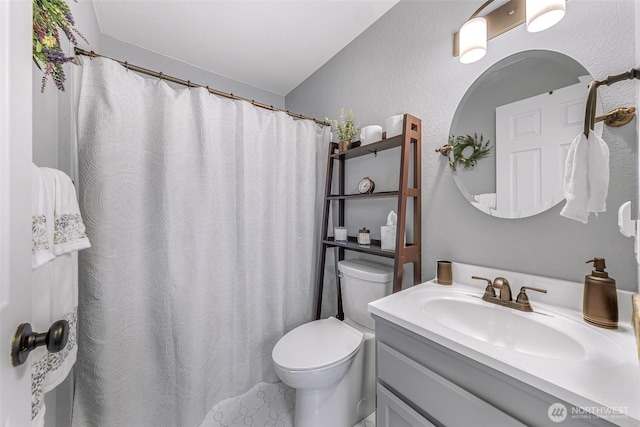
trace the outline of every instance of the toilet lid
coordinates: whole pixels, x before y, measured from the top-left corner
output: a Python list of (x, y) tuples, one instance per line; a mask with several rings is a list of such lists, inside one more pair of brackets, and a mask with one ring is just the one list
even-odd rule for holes
[(363, 338), (363, 333), (333, 317), (328, 319), (318, 320), (302, 325), (289, 332), (278, 341), (273, 350), (272, 354), (273, 362), (284, 369), (297, 370), (310, 370), (320, 368), (334, 364), (350, 356), (357, 351)]

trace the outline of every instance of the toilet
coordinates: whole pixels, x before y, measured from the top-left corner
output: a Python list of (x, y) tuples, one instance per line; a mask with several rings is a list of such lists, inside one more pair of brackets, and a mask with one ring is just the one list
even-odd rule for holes
[(294, 427), (352, 427), (375, 410), (375, 345), (374, 322), (367, 310), (367, 304), (391, 293), (393, 280), (393, 267), (365, 260), (353, 259), (339, 262), (338, 267), (342, 277), (341, 284), (345, 317), (343, 322), (334, 317), (313, 321), (295, 328), (280, 339), (273, 349), (272, 358), (276, 373), (283, 382), (296, 390)]

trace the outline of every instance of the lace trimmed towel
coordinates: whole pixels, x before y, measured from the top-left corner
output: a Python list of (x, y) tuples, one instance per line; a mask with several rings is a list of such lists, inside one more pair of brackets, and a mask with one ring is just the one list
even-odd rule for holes
[(42, 347), (35, 349), (31, 356), (32, 364), (32, 426), (43, 426), (45, 413), (44, 394), (59, 385), (67, 376), (75, 363), (77, 351), (76, 340), (76, 327), (78, 292), (78, 278), (77, 251), (90, 247), (77, 202), (75, 189), (70, 178), (62, 172), (47, 168), (39, 168), (43, 190), (34, 191), (34, 197), (46, 197), (42, 200), (33, 202), (34, 209), (33, 218), (40, 217), (38, 221), (34, 220), (33, 246), (40, 256), (46, 252), (50, 254), (49, 260), (36, 266), (32, 272), (32, 322), (34, 330), (46, 331), (53, 322), (60, 319), (66, 319), (70, 326), (68, 342), (64, 349), (57, 353), (49, 353)]
[(81, 216), (74, 185), (69, 176), (62, 172), (55, 169), (43, 168), (53, 174), (55, 179), (54, 227), (53, 248), (53, 254), (60, 255), (75, 250), (82, 250), (91, 246), (85, 232), (85, 227)]

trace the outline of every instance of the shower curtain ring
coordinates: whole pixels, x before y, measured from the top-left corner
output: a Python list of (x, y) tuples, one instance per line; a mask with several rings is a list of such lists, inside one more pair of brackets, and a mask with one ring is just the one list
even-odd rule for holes
[(124, 65), (128, 73), (129, 70), (128, 63), (129, 62), (125, 61)]
[(189, 79), (187, 82), (188, 89), (190, 90), (191, 88), (191, 84)]
[(163, 74), (161, 71), (159, 74), (159, 80), (162, 81), (163, 79)]
[(209, 86), (206, 86), (206, 88), (208, 92), (209, 96), (211, 94), (211, 90), (210, 90)]

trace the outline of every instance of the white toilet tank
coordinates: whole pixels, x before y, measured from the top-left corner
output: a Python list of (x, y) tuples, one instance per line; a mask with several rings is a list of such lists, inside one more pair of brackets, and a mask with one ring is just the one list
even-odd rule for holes
[(351, 259), (338, 262), (338, 268), (342, 275), (341, 286), (344, 312), (346, 317), (363, 326), (370, 329), (374, 329), (374, 322), (370, 314), (367, 310), (368, 303), (381, 298), (387, 295), (391, 294), (393, 281), (393, 266), (386, 265), (370, 261), (358, 259)]

